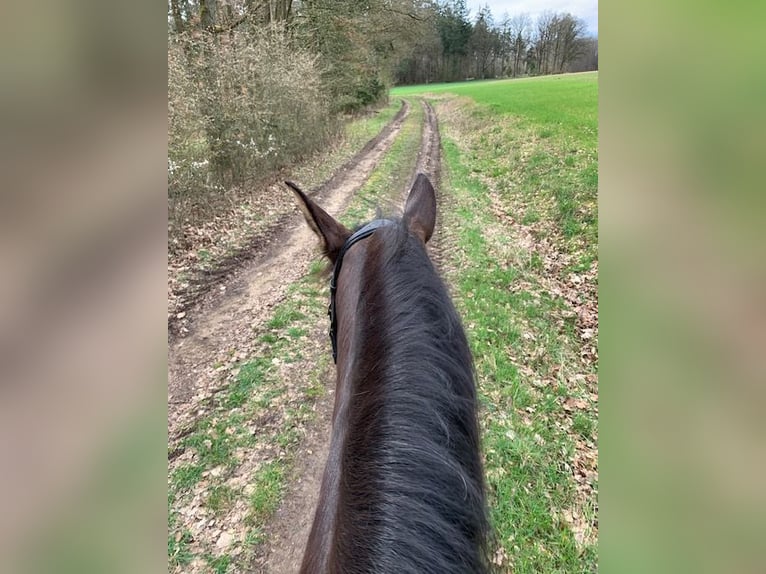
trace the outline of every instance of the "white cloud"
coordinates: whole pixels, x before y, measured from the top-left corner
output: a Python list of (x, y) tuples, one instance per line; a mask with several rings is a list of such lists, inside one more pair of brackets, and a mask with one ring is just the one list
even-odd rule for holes
[(466, 4), (469, 9), (472, 19), (483, 5), (488, 5), (496, 22), (500, 21), (505, 11), (511, 16), (527, 12), (534, 20), (540, 13), (547, 11), (558, 13), (568, 12), (586, 21), (588, 32), (594, 35), (598, 33), (598, 0), (471, 0), (467, 0)]

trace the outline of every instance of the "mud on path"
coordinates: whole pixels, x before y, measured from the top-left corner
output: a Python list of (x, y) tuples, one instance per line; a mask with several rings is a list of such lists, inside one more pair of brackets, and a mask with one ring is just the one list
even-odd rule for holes
[[(200, 411), (200, 403), (213, 394), (219, 380), (215, 366), (234, 359), (247, 357), (252, 347), (253, 327), (267, 321), (275, 305), (284, 300), (287, 286), (306, 274), (316, 251), (316, 241), (297, 210), (281, 218), (268, 235), (259, 239), (258, 243), (249, 246), (250, 252), (242, 267), (225, 281), (211, 283), (212, 290), (192, 309), (189, 333), (183, 337), (170, 336), (168, 359), (168, 431), (171, 441), (185, 432)], [(401, 110), (393, 120), (355, 156), (312, 194), (331, 214), (342, 211), (356, 192), (365, 182), (396, 138), (409, 111), (409, 106), (405, 101)]]
[[(168, 330), (171, 342), (190, 333), (192, 317), (201, 314), (201, 307), (211, 308), (211, 302), (220, 302), (221, 288), (225, 297), (226, 284), (235, 282), (236, 277), (257, 257), (261, 256), (275, 235), (283, 232), (286, 226), (291, 225), (295, 216), (294, 203), (290, 194), (285, 194), (282, 180), (288, 175), (282, 174), (270, 183), (265, 183), (261, 193), (268, 198), (269, 206), (262, 227), (256, 227), (248, 238), (210, 268), (201, 267), (191, 270), (190, 274), (181, 281), (177, 279), (169, 294), (171, 310), (168, 315)], [(400, 110), (382, 129), (346, 162), (337, 168), (328, 180), (313, 190), (304, 189), (311, 197), (320, 197), (344, 184), (350, 173), (362, 163), (394, 132), (398, 132), (409, 111), (409, 103), (402, 100)], [(179, 274), (179, 269), (174, 269), (175, 274)], [(271, 219), (272, 212), (277, 215)]]
[(435, 188), (437, 200), (437, 215), (436, 224), (433, 235), (427, 246), (430, 257), (437, 269), (442, 272), (443, 256), (441, 248), (443, 232), (442, 220), (443, 196), (441, 190), (441, 171), (440, 138), (437, 118), (432, 106), (428, 101), (422, 100), (426, 118), (423, 135), (423, 142), (418, 159), (418, 163), (416, 171), (424, 173), (428, 176)]

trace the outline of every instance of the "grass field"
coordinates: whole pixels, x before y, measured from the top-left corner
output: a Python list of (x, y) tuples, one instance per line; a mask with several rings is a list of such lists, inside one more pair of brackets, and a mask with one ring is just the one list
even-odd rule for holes
[(497, 540), (492, 559), (502, 572), (595, 572), (597, 568), (597, 438), (598, 434), (597, 341), (597, 74), (582, 74), (538, 79), (469, 83), (397, 89), (394, 94), (432, 98), (437, 104), (443, 140), (443, 214), (452, 260), (447, 273), (474, 352), (482, 404), (483, 441), (492, 519)]
[(426, 93), (441, 94), (447, 93), (470, 97), (476, 103), (485, 105), (494, 112), (501, 115), (512, 114), (531, 124), (554, 129), (558, 126), (563, 126), (567, 129), (582, 130), (582, 136), (590, 143), (596, 144), (597, 128), (597, 71), (587, 73), (507, 80), (477, 81), (393, 88), (391, 94), (395, 96), (421, 96)]

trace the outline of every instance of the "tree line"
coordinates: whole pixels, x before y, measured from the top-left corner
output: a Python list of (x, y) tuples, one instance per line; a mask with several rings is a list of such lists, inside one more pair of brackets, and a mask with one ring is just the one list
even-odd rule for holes
[(535, 21), (527, 14), (505, 16), (498, 23), (488, 7), (481, 8), (472, 20), (463, 0), (453, 0), (430, 5), (431, 14), (421, 31), (418, 42), (409, 55), (398, 61), (394, 77), (395, 82), (400, 84), (445, 82), (468, 79), (481, 79), (564, 73), (594, 70), (598, 69), (598, 49), (597, 38), (588, 36), (585, 22), (571, 14), (544, 12)]
[(171, 236), (178, 240), (186, 222), (203, 219), (218, 210), (216, 203), (233, 201), (228, 192), (322, 148), (337, 135), (340, 117), (385, 99), (389, 85), (545, 74), (597, 68), (597, 40), (586, 37), (584, 23), (569, 14), (545, 14), (534, 21), (522, 14), (496, 23), (489, 9), (484, 7), (473, 19), (462, 0), (168, 0), (168, 194)]

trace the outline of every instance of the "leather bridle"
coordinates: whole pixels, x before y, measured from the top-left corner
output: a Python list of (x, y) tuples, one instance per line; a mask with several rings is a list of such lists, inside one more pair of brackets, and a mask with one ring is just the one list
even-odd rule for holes
[(345, 253), (356, 243), (370, 236), (378, 229), (382, 227), (394, 224), (393, 220), (383, 219), (376, 219), (367, 224), (352, 234), (345, 242), (341, 248), (336, 259), (330, 284), (330, 302), (328, 308), (328, 315), (330, 319), (330, 325), (329, 334), (332, 346), (333, 361), (337, 364), (337, 320), (335, 300), (336, 300), (337, 281), (340, 273)]

